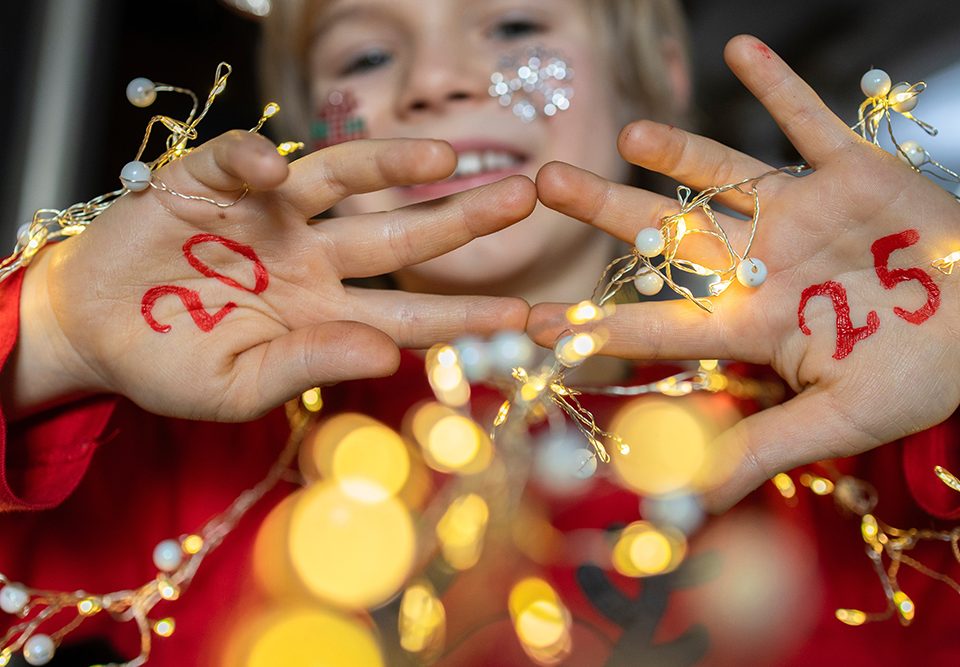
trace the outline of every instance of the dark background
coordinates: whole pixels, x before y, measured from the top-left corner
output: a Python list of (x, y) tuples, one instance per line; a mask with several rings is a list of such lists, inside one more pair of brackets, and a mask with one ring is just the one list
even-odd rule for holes
[[(201, 128), (202, 140), (234, 127), (249, 127), (258, 117), (262, 102), (257, 90), (255, 53), (259, 39), (256, 23), (215, 0), (165, 0), (161, 3), (120, 0), (3, 0), (0, 10), (0, 125), (7, 134), (0, 160), (0, 244), (12, 245), (15, 230), (37, 206), (63, 206), (116, 188), (119, 169), (134, 155), (147, 119), (155, 110), (182, 118), (190, 106), (186, 99), (165, 94), (154, 107), (138, 110), (126, 102), (125, 83), (138, 75), (190, 88), (203, 97), (210, 86), (217, 63), (223, 59), (235, 66), (229, 87)], [(798, 159), (768, 117), (725, 68), (721, 54), (726, 39), (740, 32), (752, 32), (767, 41), (843, 116), (853, 121), (861, 98), (858, 78), (873, 65), (886, 69), (895, 80), (927, 79), (937, 83), (923, 97), (918, 116), (941, 127), (941, 137), (923, 143), (941, 162), (955, 166), (960, 162), (960, 124), (954, 111), (960, 104), (960, 67), (939, 78), (933, 76), (960, 63), (960, 3), (953, 0), (825, 0), (752, 2), (747, 0), (685, 0), (691, 23), (696, 92), (694, 121), (701, 132), (775, 164), (786, 164)], [(57, 143), (43, 145), (56, 135), (42, 113), (66, 113), (70, 127)], [(48, 27), (65, 11), (74, 18), (58, 28)], [(54, 82), (44, 75), (58, 59), (52, 71), (63, 76)]]

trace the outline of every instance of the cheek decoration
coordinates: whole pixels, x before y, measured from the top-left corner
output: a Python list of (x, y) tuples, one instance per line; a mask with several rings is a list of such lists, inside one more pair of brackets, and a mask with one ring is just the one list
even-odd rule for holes
[[(190, 266), (203, 276), (213, 278), (235, 289), (255, 294), (259, 294), (266, 290), (269, 283), (269, 276), (265, 266), (251, 247), (226, 238), (211, 234), (199, 234), (188, 239), (182, 247), (183, 254)], [(163, 285), (149, 289), (144, 295), (141, 304), (141, 313), (148, 325), (155, 331), (168, 334), (172, 326), (159, 323), (153, 316), (152, 311), (157, 301), (164, 296), (171, 295), (178, 297), (199, 329), (204, 332), (209, 332), (227, 315), (238, 306), (233, 302), (229, 302), (214, 314), (210, 314), (204, 307), (197, 291), (179, 286)], [(212, 242), (219, 244), (249, 260), (253, 264), (254, 286), (250, 288), (208, 266), (193, 254), (192, 248), (199, 244)]]
[(490, 78), (489, 94), (505, 108), (511, 108), (515, 116), (528, 124), (540, 116), (551, 117), (569, 108), (574, 91), (570, 84), (573, 77), (573, 72), (562, 53), (535, 46), (508, 53), (502, 56), (496, 69)]
[(352, 140), (367, 138), (368, 134), (363, 118), (355, 113), (358, 106), (357, 100), (351, 91), (334, 91), (329, 94), (327, 100), (319, 110), (311, 128), (311, 138), (314, 143), (314, 149), (318, 150)]
[[(876, 274), (882, 286), (888, 290), (900, 283), (915, 280), (926, 289), (928, 297), (926, 303), (916, 311), (908, 311), (898, 306), (893, 308), (894, 314), (910, 323), (920, 325), (931, 317), (939, 309), (941, 301), (940, 290), (928, 273), (916, 267), (907, 269), (888, 269), (891, 253), (911, 246), (919, 242), (919, 231), (911, 229), (879, 239), (871, 245)], [(833, 358), (840, 360), (849, 355), (856, 343), (870, 336), (878, 330), (880, 322), (876, 311), (870, 311), (867, 316), (867, 324), (862, 327), (854, 327), (851, 321), (846, 289), (840, 283), (829, 281), (806, 288), (802, 293), (798, 313), (799, 328), (806, 335), (811, 335), (811, 331), (806, 324), (804, 314), (808, 301), (815, 296), (830, 296), (836, 313), (837, 345)]]

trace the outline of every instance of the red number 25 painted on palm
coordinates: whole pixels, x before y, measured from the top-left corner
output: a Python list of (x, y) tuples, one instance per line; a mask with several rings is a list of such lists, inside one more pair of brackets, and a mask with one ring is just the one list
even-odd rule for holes
[[(939, 308), (941, 301), (940, 290), (930, 275), (918, 268), (900, 269), (888, 269), (891, 254), (897, 250), (910, 247), (919, 241), (919, 232), (911, 229), (876, 240), (871, 246), (876, 273), (881, 284), (886, 289), (892, 289), (900, 282), (917, 281), (925, 288), (928, 297), (926, 303), (914, 312), (898, 307), (893, 309), (897, 316), (913, 324), (920, 325), (931, 317)], [(876, 311), (868, 312), (866, 326), (854, 327), (851, 321), (846, 291), (842, 284), (831, 281), (807, 287), (802, 293), (798, 313), (799, 326), (804, 335), (811, 335), (811, 331), (806, 324), (804, 314), (808, 301), (815, 296), (828, 296), (832, 299), (836, 316), (837, 341), (834, 359), (841, 360), (851, 353), (856, 343), (872, 335), (879, 329), (880, 321)]]
[[(251, 247), (214, 234), (200, 234), (192, 237), (185, 242), (182, 248), (184, 256), (190, 265), (201, 275), (215, 279), (233, 288), (254, 294), (261, 294), (268, 286), (269, 278), (266, 268)], [(150, 289), (144, 294), (141, 304), (141, 313), (150, 327), (161, 334), (171, 331), (171, 325), (159, 323), (152, 314), (154, 306), (159, 299), (168, 295), (178, 296), (199, 329), (208, 333), (228, 314), (238, 306), (230, 301), (215, 313), (211, 314), (205, 309), (197, 291), (179, 286), (161, 285)], [(193, 254), (193, 247), (205, 243), (217, 243), (244, 257), (252, 262), (255, 282), (252, 288), (243, 285), (231, 278), (218, 272), (203, 262)]]

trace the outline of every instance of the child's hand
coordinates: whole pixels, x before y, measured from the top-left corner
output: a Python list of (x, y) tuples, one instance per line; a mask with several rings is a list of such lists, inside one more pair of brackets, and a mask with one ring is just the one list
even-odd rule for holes
[[(728, 44), (725, 56), (732, 70), (767, 109), (816, 173), (800, 178), (777, 174), (760, 182), (760, 228), (752, 255), (765, 261), (770, 273), (765, 283), (754, 291), (736, 284), (714, 301), (715, 313), (708, 315), (686, 300), (625, 305), (603, 324), (612, 333), (604, 353), (639, 359), (735, 359), (772, 366), (799, 394), (794, 399), (743, 420), (714, 444), (740, 457), (735, 475), (707, 498), (717, 508), (728, 506), (775, 473), (815, 460), (852, 455), (934, 425), (948, 417), (960, 403), (960, 341), (960, 278), (944, 276), (930, 266), (932, 261), (960, 247), (960, 206), (951, 196), (891, 155), (857, 137), (771, 50), (752, 37), (737, 37)], [(562, 163), (544, 166), (537, 180), (540, 199), (549, 207), (599, 227), (630, 243), (638, 230), (677, 210), (676, 201), (614, 183)], [(665, 174), (698, 190), (763, 174), (772, 167), (711, 141), (656, 123), (642, 121), (627, 127), (620, 136), (619, 149), (628, 161)], [(541, 344), (550, 344), (563, 325), (563, 307), (545, 304), (533, 308), (528, 328)], [(738, 250), (744, 249), (750, 223), (725, 218), (720, 220)], [(735, 194), (722, 202), (749, 216), (752, 199)]]
[(208, 420), (250, 420), (312, 386), (393, 373), (399, 361), (398, 347), (423, 348), (465, 333), (523, 327), (529, 309), (521, 299), (437, 296), (343, 286), (342, 279), (375, 276), (430, 259), (528, 216), (537, 201), (531, 180), (515, 177), (442, 200), (377, 214), (315, 221), (309, 220), (351, 194), (440, 180), (453, 173), (456, 153), (443, 142), (402, 140), (352, 142), (317, 152), (288, 165), (265, 138), (240, 131), (223, 135), (156, 173), (166, 186), (180, 193), (232, 202), (246, 182), (251, 192), (237, 205), (221, 209), (209, 203), (187, 200), (153, 189), (127, 195), (100, 216), (83, 235), (44, 250), (27, 273), (23, 292), (21, 334), (15, 361), (5, 372), (7, 410), (22, 414), (72, 393), (111, 392), (125, 395), (153, 413)]

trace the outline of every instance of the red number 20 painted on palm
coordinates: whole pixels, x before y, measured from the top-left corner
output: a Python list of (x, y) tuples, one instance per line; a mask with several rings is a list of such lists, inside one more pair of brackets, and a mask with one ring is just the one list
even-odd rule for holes
[[(201, 275), (215, 279), (233, 288), (254, 294), (259, 294), (266, 290), (269, 283), (269, 276), (264, 265), (251, 247), (223, 237), (211, 234), (200, 234), (192, 237), (184, 243), (182, 250), (187, 262)], [(164, 296), (170, 295), (177, 296), (184, 305), (198, 328), (205, 332), (209, 332), (228, 314), (238, 306), (230, 301), (212, 315), (204, 307), (197, 291), (179, 286), (163, 285), (149, 289), (144, 295), (141, 304), (141, 313), (150, 327), (161, 334), (171, 331), (171, 325), (162, 324), (155, 319), (152, 312), (157, 301)], [(252, 262), (255, 282), (252, 288), (245, 286), (210, 267), (194, 255), (193, 248), (204, 243), (217, 243), (244, 257)]]
[[(897, 250), (910, 247), (919, 241), (918, 230), (911, 229), (879, 239), (871, 245), (877, 277), (885, 289), (893, 289), (898, 283), (916, 280), (926, 289), (928, 297), (926, 303), (915, 311), (908, 311), (898, 306), (893, 309), (895, 314), (910, 323), (920, 325), (931, 317), (939, 309), (941, 301), (940, 290), (930, 275), (918, 268), (900, 269), (888, 269), (891, 254)], [(854, 327), (851, 321), (846, 289), (840, 283), (830, 281), (809, 287), (802, 293), (798, 312), (799, 327), (805, 335), (812, 335), (806, 324), (804, 314), (808, 301), (815, 296), (830, 296), (836, 315), (837, 341), (834, 359), (841, 360), (851, 353), (856, 343), (874, 334), (879, 329), (880, 321), (876, 311), (869, 311), (866, 326)]]

